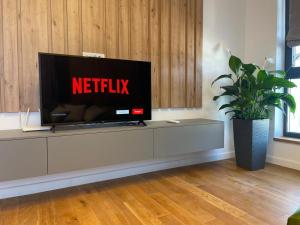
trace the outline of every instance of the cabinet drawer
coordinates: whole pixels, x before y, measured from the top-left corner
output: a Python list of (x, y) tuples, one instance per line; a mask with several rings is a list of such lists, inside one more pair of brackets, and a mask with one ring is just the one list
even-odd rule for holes
[(36, 139), (15, 140), (5, 141), (0, 141), (0, 181), (4, 181), (17, 179), (31, 177), (46, 175), (47, 173), (47, 153), (46, 138), (38, 138)]
[(126, 131), (78, 135), (55, 137), (48, 138), (48, 173), (55, 173), (99, 167), (103, 166), (149, 159), (153, 159), (153, 129), (144, 129), (146, 130)]
[(202, 151), (220, 148), (224, 148), (224, 127), (223, 123), (218, 123), (214, 124), (209, 124), (190, 126), (177, 127), (167, 128), (159, 128), (155, 130), (155, 158), (159, 158), (163, 157), (172, 156)]

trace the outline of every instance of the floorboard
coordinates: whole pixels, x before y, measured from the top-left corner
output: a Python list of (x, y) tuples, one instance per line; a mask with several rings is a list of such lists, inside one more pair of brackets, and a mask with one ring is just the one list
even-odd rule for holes
[(233, 160), (222, 161), (146, 174), (76, 187), (27, 196), (0, 200), (0, 225), (155, 225), (159, 224), (172, 225), (285, 225), (288, 218), (300, 204), (300, 172), (274, 165), (268, 164), (264, 170), (252, 172), (237, 168)]

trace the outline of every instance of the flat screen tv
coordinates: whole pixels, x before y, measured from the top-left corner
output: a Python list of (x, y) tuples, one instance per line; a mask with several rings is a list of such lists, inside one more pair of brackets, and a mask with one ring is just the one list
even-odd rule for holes
[(74, 124), (111, 122), (132, 121), (151, 120), (151, 66), (150, 62), (126, 60), (103, 58), (99, 58), (43, 53), (39, 53), (40, 100), (41, 114), (41, 125), (47, 125)]

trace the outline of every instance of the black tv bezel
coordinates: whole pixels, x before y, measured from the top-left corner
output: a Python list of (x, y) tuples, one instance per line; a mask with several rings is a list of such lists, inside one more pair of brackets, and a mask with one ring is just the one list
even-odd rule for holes
[(95, 124), (95, 125), (99, 124), (128, 122), (132, 122), (137, 121), (142, 122), (145, 120), (151, 120), (152, 118), (152, 92), (151, 81), (150, 84), (149, 92), (150, 100), (150, 117), (148, 118), (146, 117), (139, 120), (120, 119), (118, 120), (101, 120), (89, 122), (79, 121), (81, 122), (69, 122), (49, 123), (45, 123), (42, 116), (43, 114), (43, 109), (42, 104), (43, 106), (42, 89), (42, 80), (41, 75), (40, 58), (42, 55), (61, 56), (69, 57), (84, 58), (82, 59), (91, 58), (97, 58), (107, 60), (123, 61), (132, 62), (137, 62), (148, 63), (150, 67), (150, 81), (152, 80), (151, 67), (151, 62), (149, 61), (135, 60), (124, 59), (108, 58), (93, 57), (78, 55), (60, 54), (56, 53), (38, 52), (38, 60), (39, 80), (39, 92), (40, 102), (39, 100), (40, 106), (40, 114), (41, 126), (58, 126), (63, 125), (61, 126), (68, 125), (86, 125)]

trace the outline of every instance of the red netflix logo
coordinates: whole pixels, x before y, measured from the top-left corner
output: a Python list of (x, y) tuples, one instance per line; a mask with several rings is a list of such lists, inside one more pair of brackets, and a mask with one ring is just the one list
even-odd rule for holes
[(144, 112), (143, 108), (135, 108), (133, 109), (132, 110), (132, 115), (143, 115), (144, 113)]
[(92, 78), (86, 77), (82, 78), (78, 77), (73, 77), (72, 80), (72, 91), (73, 95), (83, 94), (98, 93), (107, 93), (116, 94), (129, 95), (129, 92), (127, 86), (129, 82), (129, 80), (125, 79), (121, 79), (99, 78)]

